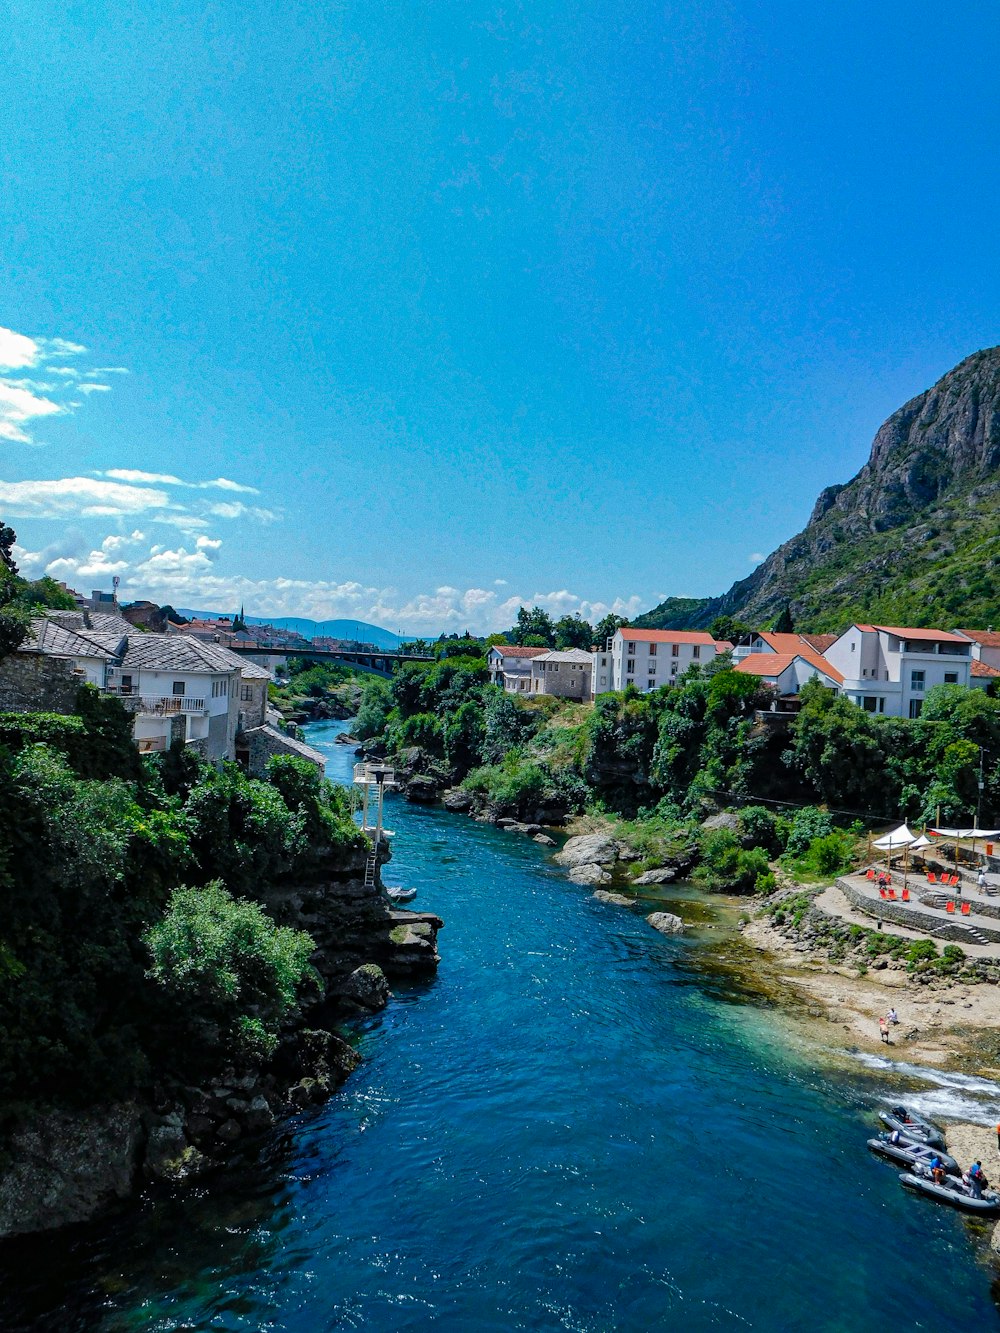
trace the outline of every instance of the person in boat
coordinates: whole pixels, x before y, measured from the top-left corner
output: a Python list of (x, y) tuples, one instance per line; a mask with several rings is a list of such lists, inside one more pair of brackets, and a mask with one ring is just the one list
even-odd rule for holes
[(972, 1196), (977, 1199), (982, 1199), (984, 1190), (988, 1188), (989, 1183), (982, 1169), (981, 1162), (977, 1160), (971, 1166), (966, 1177)]
[(944, 1186), (946, 1180), (946, 1173), (944, 1165), (939, 1157), (935, 1155), (932, 1159), (930, 1167), (931, 1177), (935, 1184)]

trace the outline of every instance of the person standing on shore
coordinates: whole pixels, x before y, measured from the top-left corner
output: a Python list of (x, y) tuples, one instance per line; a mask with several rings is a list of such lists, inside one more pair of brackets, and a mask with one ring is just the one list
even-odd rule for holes
[(888, 1019), (884, 1016), (879, 1017), (879, 1028), (882, 1041), (889, 1045), (890, 1040), (889, 1031), (889, 1026)]

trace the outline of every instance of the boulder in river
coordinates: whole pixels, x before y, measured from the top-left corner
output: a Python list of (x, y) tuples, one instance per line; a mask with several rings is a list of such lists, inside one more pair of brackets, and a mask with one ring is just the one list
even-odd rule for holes
[(556, 840), (550, 836), (544, 833), (538, 833), (533, 836), (533, 841), (542, 846), (553, 847), (557, 845)]
[(473, 796), (468, 792), (460, 788), (450, 788), (442, 794), (442, 803), (447, 811), (454, 813), (468, 813), (472, 808), (474, 803)]
[(374, 963), (366, 963), (353, 971), (345, 980), (339, 989), (337, 998), (353, 1007), (372, 1012), (383, 1009), (392, 995), (381, 967)]
[(405, 787), (405, 796), (408, 801), (420, 803), (432, 803), (436, 801), (438, 796), (438, 785), (432, 777), (420, 774), (410, 778)]
[(677, 871), (669, 866), (650, 870), (637, 877), (633, 882), (637, 885), (658, 885), (672, 882), (677, 876)]
[(597, 900), (610, 905), (629, 907), (633, 905), (633, 900), (621, 894), (610, 891), (598, 889), (592, 896)]
[(554, 860), (563, 866), (576, 867), (587, 865), (605, 865), (613, 863), (617, 859), (618, 851), (616, 841), (602, 834), (588, 834), (570, 838), (561, 850), (555, 855)]
[(611, 881), (611, 875), (598, 864), (575, 865), (569, 872), (569, 878), (572, 882), (583, 885), (590, 885), (606, 883)]
[(685, 929), (685, 925), (681, 918), (672, 913), (664, 912), (655, 912), (646, 917), (648, 924), (661, 933), (668, 935), (683, 933)]

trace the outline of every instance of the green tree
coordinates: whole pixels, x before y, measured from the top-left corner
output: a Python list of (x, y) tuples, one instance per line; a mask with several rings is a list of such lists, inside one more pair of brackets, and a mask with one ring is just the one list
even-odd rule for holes
[(274, 1053), (281, 1024), (297, 1007), (300, 991), (307, 982), (319, 989), (319, 977), (308, 961), (316, 946), (308, 934), (276, 925), (257, 903), (233, 898), (218, 881), (201, 888), (179, 888), (172, 893), (166, 912), (144, 935), (151, 959), (149, 977), (160, 986), (176, 1008), (177, 1025), (193, 1027), (209, 1044), (215, 1034), (225, 1054), (240, 1061), (265, 1058)]
[(735, 617), (728, 615), (719, 615), (710, 623), (708, 631), (715, 640), (722, 640), (736, 644), (741, 639), (753, 634), (753, 628)]
[(554, 625), (556, 649), (565, 650), (576, 648), (589, 651), (594, 643), (594, 628), (578, 614), (574, 616), (563, 616)]
[(794, 633), (794, 626), (789, 604), (786, 603), (774, 622), (772, 629), (773, 633)]
[(16, 535), (10, 527), (0, 523), (0, 659), (16, 650), (24, 640), (28, 632), (29, 623), (28, 616), (24, 608), (15, 604), (20, 597), (24, 586), (18, 575), (18, 570), (12, 554)]
[(529, 610), (522, 605), (519, 609), (514, 634), (514, 643), (527, 647), (529, 640), (540, 640), (538, 646), (555, 647), (555, 629), (550, 616), (541, 608), (536, 605)]
[(618, 629), (625, 629), (628, 625), (628, 620), (612, 612), (607, 614), (598, 621), (594, 628), (594, 637), (593, 641), (600, 649), (604, 649), (608, 639), (614, 636)]

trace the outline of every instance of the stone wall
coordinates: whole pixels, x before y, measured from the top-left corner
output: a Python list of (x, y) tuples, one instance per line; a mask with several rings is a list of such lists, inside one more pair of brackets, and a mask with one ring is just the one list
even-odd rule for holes
[[(886, 901), (873, 902), (871, 898), (844, 878), (839, 878), (836, 883), (851, 904), (858, 910), (877, 921), (899, 925), (938, 939), (967, 944), (977, 942), (969, 938), (972, 926), (958, 918), (942, 914), (940, 922), (936, 918), (928, 919), (928, 912), (900, 902)], [(977, 923), (974, 929), (991, 942), (1000, 942), (1000, 930), (984, 927)]]
[(251, 776), (261, 776), (265, 774), (267, 762), (274, 755), (288, 755), (307, 759), (323, 771), (325, 762), (319, 754), (303, 743), (269, 726), (261, 726), (242, 733), (242, 740), (248, 753), (248, 771)]
[(15, 652), (0, 660), (0, 711), (21, 712), (50, 712), (68, 714), (75, 712), (77, 692), (84, 678), (75, 674), (72, 659), (39, 654)]

